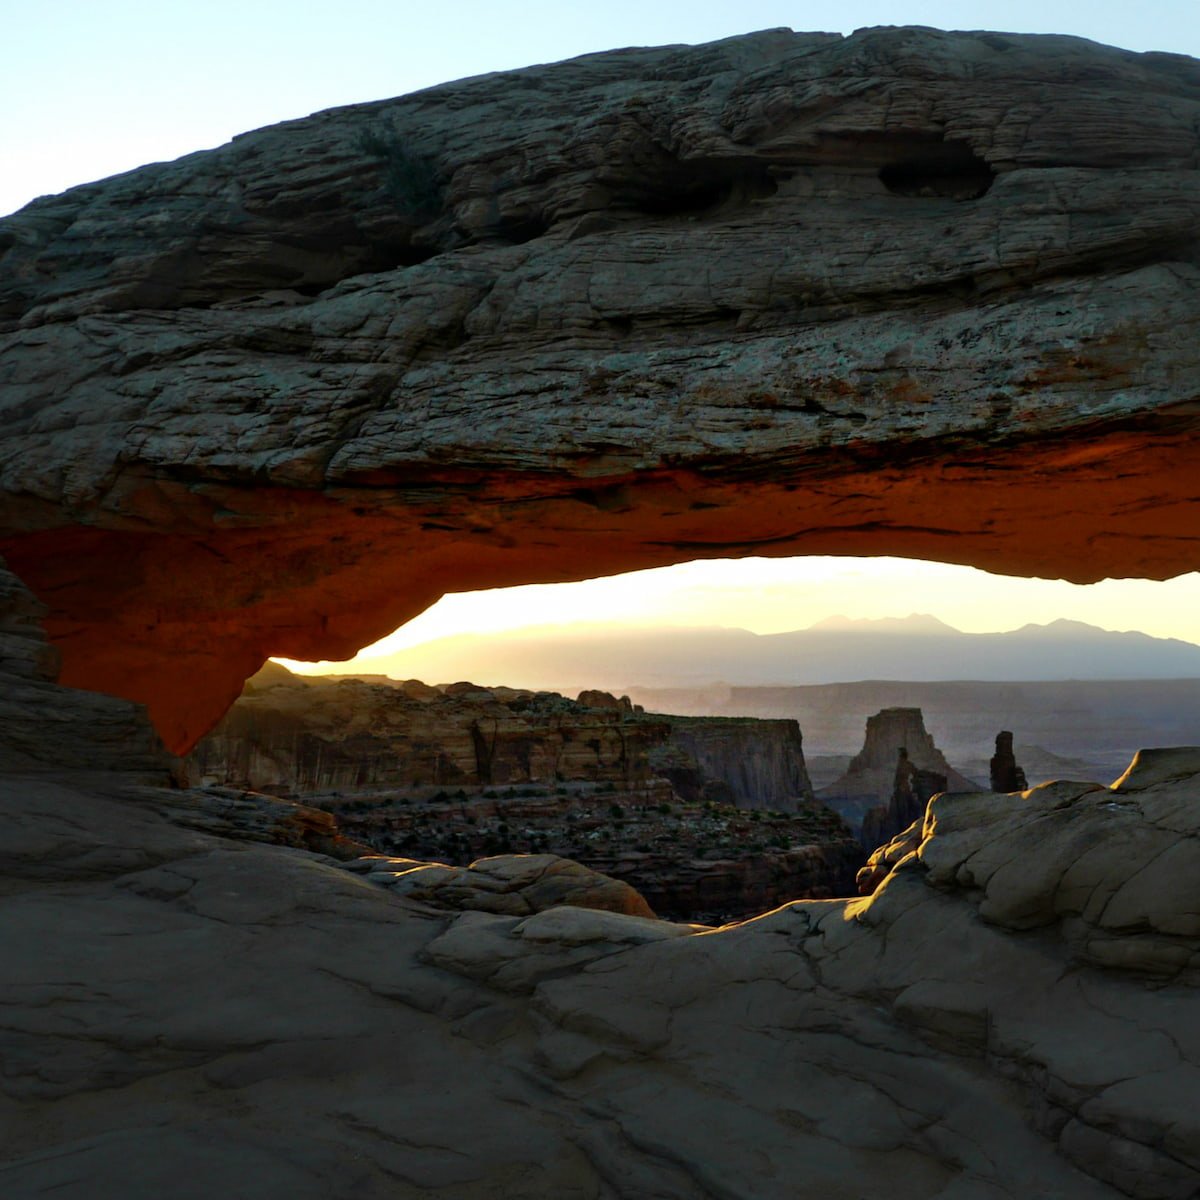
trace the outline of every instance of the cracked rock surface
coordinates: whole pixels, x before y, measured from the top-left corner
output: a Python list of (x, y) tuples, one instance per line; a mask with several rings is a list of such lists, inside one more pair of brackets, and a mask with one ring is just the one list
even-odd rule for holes
[(594, 908), (539, 906), (572, 893), (531, 898), (550, 876), (571, 882), (583, 870), (561, 860), (497, 859), (423, 889), (403, 881), (447, 869), (373, 857), (345, 864), (309, 849), (268, 843), (261, 810), (244, 798), (150, 786), (128, 775), (43, 767), (0, 775), (6, 837), (0, 845), (0, 937), (7, 961), (0, 1005), (0, 1193), (28, 1200), (118, 1200), (246, 1194), (267, 1197), (636, 1198), (766, 1200), (884, 1193), (911, 1200), (1058, 1196), (1190, 1200), (1200, 1188), (1200, 890), (1200, 749), (1144, 752), (1114, 787), (1048, 784), (1023, 794), (942, 796), (931, 802), (915, 843), (870, 898), (797, 902), (717, 930)]
[(628, 50), (470, 80), (247, 133), (225, 146), (41, 199), (0, 223), (0, 554), (45, 603), (65, 682), (145, 702), (167, 746), (182, 753), (219, 718), (266, 656), (343, 657), (393, 629), (446, 591), (592, 576), (697, 557), (765, 553), (901, 554), (1050, 577), (1165, 576), (1195, 569), (1200, 65), (1179, 55), (1128, 53), (1072, 38), (874, 28), (849, 37), (769, 31), (703, 46)]

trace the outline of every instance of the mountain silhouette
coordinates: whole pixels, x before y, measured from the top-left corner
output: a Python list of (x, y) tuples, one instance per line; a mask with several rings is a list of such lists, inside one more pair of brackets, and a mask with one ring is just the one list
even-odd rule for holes
[(950, 680), (1017, 681), (1200, 678), (1200, 646), (1179, 640), (1156, 638), (1140, 632), (1113, 632), (1067, 619), (1001, 633), (964, 633), (924, 613), (907, 617), (865, 621), (833, 616), (805, 630), (759, 635), (742, 629), (678, 627), (639, 629), (566, 626), (444, 638), (357, 664), (361, 671), (442, 683), (466, 678), (483, 684), (552, 689), (693, 686), (716, 682), (743, 685), (815, 684), (867, 680)]

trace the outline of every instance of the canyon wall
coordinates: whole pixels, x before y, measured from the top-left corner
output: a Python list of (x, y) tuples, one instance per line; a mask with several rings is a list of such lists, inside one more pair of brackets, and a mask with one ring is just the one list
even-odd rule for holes
[(701, 794), (705, 778), (722, 783), (730, 800), (739, 807), (795, 811), (801, 801), (814, 799), (804, 757), (801, 731), (796, 721), (734, 718), (695, 718), (668, 716), (671, 731), (668, 746), (687, 765), (673, 772), (665, 755), (651, 755), (657, 771), (671, 779), (681, 794), (688, 794), (687, 770), (693, 762)]
[(555, 694), (481, 688), (465, 683), (438, 690), (413, 680), (392, 685), (346, 678), (332, 682), (302, 679), (274, 666), (252, 678), (244, 694), (212, 733), (202, 740), (188, 760), (194, 776), (285, 794), (435, 786), (481, 786), (574, 779), (636, 787), (652, 778), (645, 758), (650, 747), (665, 741), (670, 730), (664, 720), (627, 720), (619, 709), (585, 707)]
[(1167, 576), (1196, 568), (1194, 482), (1200, 462), (1193, 381), (1200, 366), (1197, 137), (1200, 66), (1176, 55), (1135, 55), (1076, 39), (880, 28), (848, 36), (768, 31), (705, 46), (631, 50), (449, 84), (397, 99), (340, 108), (237, 137), (228, 145), (40, 199), (0, 224), (0, 554), (48, 608), (43, 624), (61, 653), (63, 682), (144, 702), (168, 746), (182, 752), (212, 727), (266, 657), (339, 658), (384, 635), (447, 591), (583, 577), (707, 556), (816, 553), (902, 554), (1046, 577)]
[(187, 759), (192, 778), (286, 795), (562, 782), (610, 783), (626, 791), (646, 788), (663, 778), (687, 801), (711, 800), (743, 807), (794, 812), (813, 797), (804, 762), (801, 734), (794, 720), (694, 719), (644, 713), (602, 691), (583, 692), (577, 702), (555, 694), (459, 683), (437, 688), (420, 683), (297, 676), (272, 663), (249, 680), (241, 698)]

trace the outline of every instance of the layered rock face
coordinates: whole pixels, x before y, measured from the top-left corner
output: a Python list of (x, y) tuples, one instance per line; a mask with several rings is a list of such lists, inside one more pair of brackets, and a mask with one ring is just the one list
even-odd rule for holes
[(751, 718), (693, 718), (670, 716), (670, 748), (682, 755), (682, 762), (672, 766), (673, 759), (653, 753), (650, 760), (688, 799), (704, 796), (705, 780), (717, 781), (724, 786), (725, 798), (740, 807), (794, 811), (815, 797), (805, 764), (800, 727), (794, 720), (762, 720)]
[[(840, 778), (817, 793), (819, 799), (843, 815), (852, 826), (861, 826), (868, 812), (877, 807), (888, 808), (896, 795), (899, 776), (904, 773), (908, 793), (914, 795), (913, 774), (921, 808), (932, 793), (933, 779), (926, 778), (923, 787), (919, 777), (922, 773), (940, 780), (940, 786), (955, 791), (976, 791), (979, 787), (950, 767), (925, 727), (920, 708), (886, 708), (867, 719), (863, 746)], [(906, 813), (906, 817), (880, 840), (885, 840), (913, 821), (915, 813)], [(902, 750), (904, 761), (911, 765), (907, 773), (897, 770)], [(898, 820), (904, 803), (902, 797), (895, 815)], [(884, 828), (876, 821), (876, 833)]]
[(305, 679), (271, 663), (249, 680), (240, 700), (186, 760), (193, 779), (292, 795), (448, 787), (574, 782), (614, 784), (624, 790), (646, 789), (658, 778), (668, 779), (683, 798), (794, 812), (814, 799), (804, 763), (801, 733), (795, 721), (679, 718), (636, 711), (629, 702), (599, 691), (584, 691), (576, 702), (554, 693), (480, 687), (466, 682), (436, 688), (419, 682)]
[(230, 145), (39, 200), (0, 225), (0, 554), (49, 608), (45, 626), (63, 655), (63, 680), (145, 702), (169, 747), (182, 752), (212, 726), (268, 654), (337, 658), (384, 634), (448, 590), (574, 578), (709, 555), (849, 552), (927, 557), (1046, 577), (1168, 576), (1195, 568), (1193, 484), (1200, 458), (1192, 380), (1197, 373), (1200, 67), (1180, 56), (1131, 54), (1072, 39), (876, 28), (848, 37), (771, 31), (701, 47), (632, 50), (452, 84), (395, 100), (335, 110), (236, 138)]
[(194, 777), (287, 794), (346, 792), (430, 786), (473, 787), (571, 779), (643, 787), (652, 777), (646, 753), (670, 736), (666, 720), (633, 720), (618, 708), (583, 706), (556, 694), (485, 688), (465, 683), (437, 689), (413, 680), (393, 685), (350, 679), (311, 682), (275, 667), (252, 678), (244, 694), (212, 733), (201, 742), (187, 761)]

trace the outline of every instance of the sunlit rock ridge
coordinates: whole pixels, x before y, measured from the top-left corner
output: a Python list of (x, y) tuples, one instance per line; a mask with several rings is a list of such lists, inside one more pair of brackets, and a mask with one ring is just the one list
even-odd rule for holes
[(877, 28), (848, 36), (767, 31), (704, 46), (626, 50), (445, 85), (398, 99), (338, 109), (238, 137), (226, 146), (42, 199), (0, 223), (0, 554), (50, 609), (45, 624), (62, 655), (64, 681), (146, 702), (167, 744), (181, 751), (212, 726), (265, 656), (342, 657), (382, 635), (448, 590), (587, 576), (708, 555), (826, 552), (911, 555), (1080, 581), (1121, 574), (1160, 578), (1196, 567), (1197, 377), (1200, 64), (1178, 55), (1128, 53), (1073, 38)]

